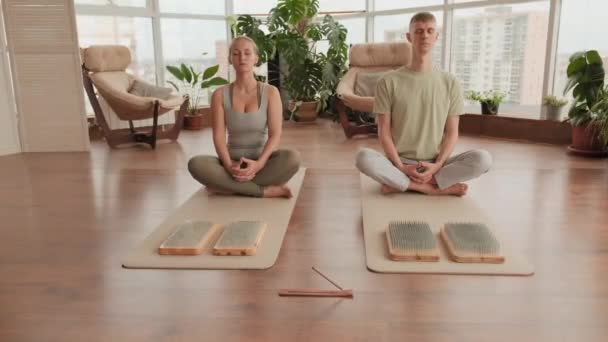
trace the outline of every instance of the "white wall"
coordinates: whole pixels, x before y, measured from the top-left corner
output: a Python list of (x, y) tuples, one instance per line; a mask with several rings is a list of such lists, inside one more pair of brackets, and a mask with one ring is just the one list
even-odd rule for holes
[(21, 152), (18, 135), (16, 120), (16, 114), (14, 110), (14, 100), (11, 87), (6, 45), (4, 37), (4, 26), (2, 20), (2, 14), (0, 9), (0, 156), (10, 154)]

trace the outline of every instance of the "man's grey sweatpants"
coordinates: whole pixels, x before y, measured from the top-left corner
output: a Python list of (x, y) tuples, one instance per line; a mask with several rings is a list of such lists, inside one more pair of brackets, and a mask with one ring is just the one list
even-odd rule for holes
[[(435, 179), (440, 189), (444, 189), (454, 184), (462, 182), (476, 178), (485, 173), (490, 169), (492, 162), (492, 155), (486, 150), (477, 149), (468, 151), (448, 158), (441, 169), (435, 175)], [(403, 172), (393, 165), (389, 159), (378, 151), (368, 148), (363, 148), (357, 153), (356, 160), (356, 166), (361, 172), (380, 183), (402, 191), (406, 191), (410, 185), (410, 180)], [(403, 164), (417, 164), (419, 161), (402, 158)]]

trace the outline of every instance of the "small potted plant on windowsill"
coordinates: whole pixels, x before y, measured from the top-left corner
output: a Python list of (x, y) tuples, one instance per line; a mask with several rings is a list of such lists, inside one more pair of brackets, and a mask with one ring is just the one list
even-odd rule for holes
[(184, 118), (184, 129), (195, 130), (201, 129), (204, 125), (203, 122), (206, 115), (208, 118), (208, 110), (199, 106), (203, 90), (213, 87), (228, 84), (227, 80), (219, 76), (215, 76), (219, 69), (219, 65), (215, 65), (207, 68), (202, 72), (196, 72), (193, 68), (182, 63), (180, 66), (166, 66), (167, 70), (178, 80), (181, 82), (181, 87), (171, 81), (166, 81), (170, 84), (179, 92), (188, 94), (190, 98), (190, 102), (188, 108), (187, 113)]
[(481, 106), (481, 110), (482, 114), (491, 115), (496, 115), (500, 104), (506, 96), (506, 93), (498, 90), (491, 90), (489, 91), (480, 92), (476, 91), (470, 91), (466, 93), (465, 98), (471, 100), (480, 102)]
[(561, 114), (563, 107), (569, 102), (565, 99), (561, 98), (551, 95), (544, 97), (542, 102), (544, 109), (545, 114), (544, 119), (552, 121), (561, 121)]

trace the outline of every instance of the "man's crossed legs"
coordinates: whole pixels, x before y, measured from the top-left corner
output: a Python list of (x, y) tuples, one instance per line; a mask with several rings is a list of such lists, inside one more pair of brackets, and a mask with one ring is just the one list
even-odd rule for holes
[[(420, 183), (411, 179), (402, 171), (392, 164), (390, 160), (378, 151), (368, 148), (362, 148), (358, 153), (356, 159), (356, 166), (360, 171), (383, 185), (382, 189), (383, 193), (414, 191), (432, 195), (455, 195), (460, 196), (465, 195), (468, 187), (464, 182), (478, 177), (488, 171), (492, 164), (492, 157), (490, 153), (484, 150), (471, 150), (448, 158), (442, 167), (428, 183)], [(401, 159), (405, 165), (415, 165), (419, 163), (417, 160)]]

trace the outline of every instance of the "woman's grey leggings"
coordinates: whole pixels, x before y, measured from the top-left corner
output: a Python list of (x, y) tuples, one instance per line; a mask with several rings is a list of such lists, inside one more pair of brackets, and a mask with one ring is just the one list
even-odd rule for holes
[(243, 182), (236, 181), (224, 168), (219, 158), (215, 156), (202, 155), (191, 158), (188, 164), (188, 170), (195, 179), (204, 185), (213, 189), (217, 190), (258, 197), (262, 197), (263, 193), (263, 187), (271, 185), (278, 185), (285, 184), (298, 171), (300, 164), (300, 157), (297, 151), (286, 149), (280, 149), (272, 153), (264, 167), (256, 175), (251, 181)]
[[(490, 169), (492, 162), (492, 157), (490, 153), (484, 150), (471, 150), (452, 157), (448, 158), (441, 169), (435, 175), (435, 179), (440, 189), (444, 189), (454, 184), (476, 178), (485, 173)], [(378, 151), (368, 148), (363, 148), (357, 153), (356, 162), (356, 167), (363, 173), (380, 183), (402, 191), (406, 191), (410, 185), (410, 180), (403, 172), (393, 165), (389, 159)], [(402, 158), (402, 161), (406, 164), (415, 164), (419, 161)]]

